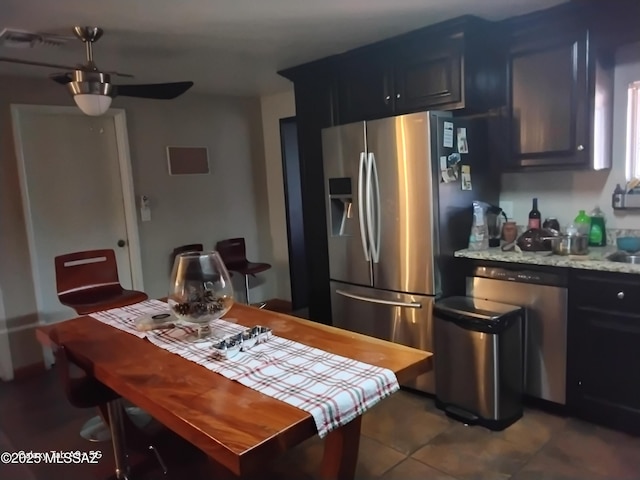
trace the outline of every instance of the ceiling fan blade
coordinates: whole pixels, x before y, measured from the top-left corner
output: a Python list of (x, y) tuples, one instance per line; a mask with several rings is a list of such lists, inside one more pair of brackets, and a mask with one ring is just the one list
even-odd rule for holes
[(114, 95), (154, 99), (172, 99), (181, 95), (194, 85), (190, 80), (189, 82), (181, 82), (154, 84), (124, 85), (115, 85), (115, 91)]
[(51, 79), (60, 84), (65, 85), (72, 81), (72, 78), (70, 73), (60, 73), (58, 74), (51, 74), (50, 77)]
[(103, 73), (110, 74), (108, 75), (115, 76), (131, 78), (135, 78), (135, 76), (131, 74), (122, 73), (114, 71), (103, 71)]
[(0, 56), (0, 61), (5, 62), (21, 64), (46, 67), (59, 69), (70, 70), (74, 70), (78, 68), (75, 66), (69, 66), (63, 65), (53, 64), (42, 62), (30, 61), (13, 58)]

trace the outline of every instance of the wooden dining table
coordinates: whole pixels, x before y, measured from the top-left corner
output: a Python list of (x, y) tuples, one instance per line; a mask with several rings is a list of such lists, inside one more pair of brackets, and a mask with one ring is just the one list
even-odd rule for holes
[[(169, 352), (149, 342), (85, 315), (49, 326), (42, 326), (37, 329), (38, 339), (44, 344), (51, 344), (50, 333), (55, 328), (59, 342), (97, 379), (131, 402), (146, 411), (158, 421), (208, 455), (214, 464), (240, 478), (258, 474), (273, 459), (305, 440), (319, 434), (311, 414), (228, 379), (178, 355)], [(273, 334), (332, 353), (393, 371), (400, 383), (409, 381), (432, 368), (432, 354), (427, 352), (288, 315), (239, 304), (235, 304), (225, 317), (247, 327), (260, 325), (272, 328)], [(358, 416), (350, 422), (332, 431), (325, 438), (320, 477), (329, 479), (353, 479), (356, 469), (362, 416)], [(116, 476), (126, 478), (127, 466), (117, 464), (127, 460), (116, 450)], [(124, 439), (115, 438), (114, 449), (118, 448), (117, 442)], [(117, 429), (111, 435), (122, 435)], [(112, 407), (110, 413), (117, 413)]]

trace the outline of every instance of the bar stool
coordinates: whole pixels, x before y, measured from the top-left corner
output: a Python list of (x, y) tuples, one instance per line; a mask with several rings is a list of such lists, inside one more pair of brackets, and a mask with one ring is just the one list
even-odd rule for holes
[[(149, 299), (146, 293), (138, 291), (124, 289), (120, 284), (114, 250), (109, 249), (75, 252), (54, 257), (57, 292), (59, 300), (62, 304), (75, 310), (78, 315), (87, 315), (98, 311), (130, 305)], [(106, 410), (100, 407), (102, 417), (96, 416), (87, 421), (83, 426), (80, 433), (83, 438), (96, 442), (110, 440), (110, 431), (104, 421)], [(126, 411), (136, 426), (141, 427), (150, 422), (151, 418), (148, 414), (137, 407), (127, 407)], [(88, 388), (79, 388), (78, 392), (74, 397), (76, 403), (84, 403), (80, 400), (81, 392), (89, 392)], [(85, 403), (95, 403), (95, 397), (89, 397)], [(98, 388), (98, 392), (104, 393), (104, 389)], [(103, 405), (109, 401), (105, 400)]]
[[(244, 276), (245, 284), (245, 293), (246, 303), (250, 305), (249, 292), (249, 276), (255, 277), (255, 274), (265, 271), (271, 268), (271, 264), (260, 262), (252, 262), (246, 259), (246, 247), (244, 238), (232, 238), (219, 241), (216, 244), (216, 249), (220, 254), (226, 266), (229, 271), (238, 273)], [(261, 302), (255, 305), (262, 309), (266, 304), (265, 302)]]
[[(116, 464), (116, 478), (122, 477), (126, 478), (128, 466), (126, 459), (127, 453), (124, 439), (126, 435), (132, 440), (131, 444), (138, 451), (150, 451), (154, 453), (155, 459), (166, 476), (167, 470), (166, 465), (158, 450), (145, 439), (141, 439), (137, 429), (138, 425), (127, 415), (122, 415), (122, 409), (118, 402), (121, 398), (120, 395), (90, 375), (86, 374), (80, 377), (72, 378), (70, 374), (71, 363), (82, 368), (82, 361), (71, 356), (58, 334), (57, 330), (53, 329), (50, 334), (57, 371), (67, 399), (76, 408), (98, 408), (107, 432), (112, 428), (119, 429), (120, 433), (121, 443), (116, 444), (115, 436), (113, 439)], [(112, 419), (116, 424), (110, 424)]]
[(203, 251), (203, 244), (199, 243), (200, 244), (190, 244), (179, 246), (174, 248), (170, 256), (170, 263), (169, 270), (171, 273), (175, 260), (176, 256), (181, 253), (190, 252), (199, 252)]

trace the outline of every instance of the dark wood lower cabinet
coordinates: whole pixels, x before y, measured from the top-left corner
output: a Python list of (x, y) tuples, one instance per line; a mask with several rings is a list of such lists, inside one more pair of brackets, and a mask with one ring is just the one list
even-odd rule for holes
[(640, 276), (629, 274), (615, 274), (581, 271), (572, 275), (569, 291), (570, 298), (568, 343), (568, 402), (570, 411), (581, 418), (634, 434), (640, 434)]

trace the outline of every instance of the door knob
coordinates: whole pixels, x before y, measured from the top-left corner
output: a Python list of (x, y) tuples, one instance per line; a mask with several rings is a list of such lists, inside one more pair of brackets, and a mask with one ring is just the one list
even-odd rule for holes
[(584, 146), (582, 145), (578, 145), (577, 148), (578, 151), (582, 151), (584, 150)]
[(126, 245), (126, 241), (122, 239), (120, 239), (119, 241), (118, 239), (117, 246), (120, 247), (124, 247)]
[(617, 298), (621, 300), (624, 299), (625, 295), (623, 291), (620, 291), (619, 293), (618, 291)]
[(385, 97), (385, 103), (388, 103), (390, 101), (391, 97), (392, 96), (388, 95), (386, 96)]

